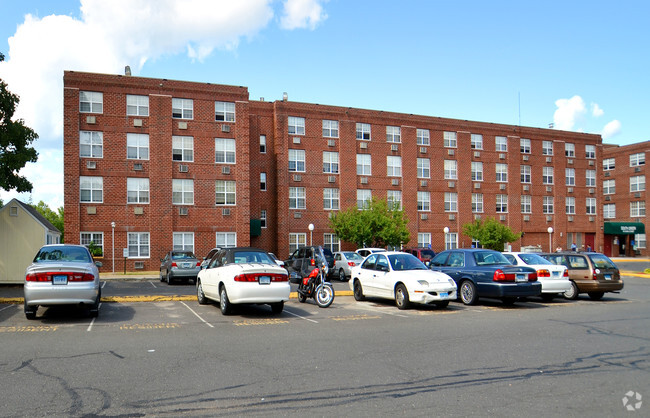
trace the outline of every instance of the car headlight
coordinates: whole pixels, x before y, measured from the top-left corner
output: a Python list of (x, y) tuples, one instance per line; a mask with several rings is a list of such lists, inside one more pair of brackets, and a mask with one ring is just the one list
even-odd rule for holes
[(418, 280), (418, 282), (421, 286), (426, 287), (430, 286), (429, 285), (429, 283), (425, 280)]
[(453, 279), (449, 278), (448, 280), (451, 285), (455, 285), (455, 283)]

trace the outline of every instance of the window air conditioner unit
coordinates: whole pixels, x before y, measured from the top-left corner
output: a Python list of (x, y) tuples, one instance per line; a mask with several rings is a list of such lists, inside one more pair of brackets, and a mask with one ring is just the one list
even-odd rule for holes
[(301, 142), (301, 138), (299, 137), (293, 137), (293, 144), (300, 144)]
[(572, 216), (568, 216), (567, 219), (568, 222), (572, 222), (574, 221), (574, 217)]
[(187, 123), (188, 122), (178, 122), (178, 128), (181, 130), (186, 130), (188, 126)]
[(360, 179), (360, 183), (363, 184), (368, 184), (368, 178), (366, 177), (361, 177)]
[(594, 166), (595, 164), (593, 160), (589, 160), (588, 165), (590, 166)]
[(335, 147), (336, 145), (336, 141), (332, 139), (329, 139), (328, 142), (328, 147)]
[(474, 157), (476, 158), (480, 158), (481, 154), (479, 151), (475, 151), (474, 153)]
[(424, 213), (421, 213), (420, 215), (420, 219), (423, 220), (427, 220), (428, 218), (428, 214)]
[(180, 166), (179, 164), (179, 172), (187, 173), (189, 169), (188, 165), (181, 164)]
[(637, 173), (641, 172), (641, 168), (639, 167), (635, 167), (634, 170), (635, 173)]
[(448, 154), (449, 156), (453, 156), (455, 155), (455, 151), (452, 149), (448, 149)]
[(392, 144), (391, 147), (391, 151), (394, 151), (395, 152), (399, 150), (399, 146), (396, 144)]
[(134, 170), (137, 171), (142, 171), (143, 169), (143, 164), (141, 163), (134, 163)]
[(186, 207), (180, 207), (179, 210), (179, 215), (184, 216), (188, 215), (188, 208)]
[(524, 221), (526, 222), (530, 221), (530, 216), (528, 215), (524, 215), (523, 218)]
[(226, 125), (225, 124), (221, 125), (221, 130), (222, 132), (226, 132), (226, 133), (230, 132), (231, 128), (230, 125)]
[(552, 157), (548, 156), (546, 158), (546, 163), (552, 163)]
[(225, 216), (229, 216), (231, 213), (230, 209), (228, 208), (222, 208), (222, 215)]
[(481, 215), (479, 214), (474, 214), (474, 220), (479, 220), (481, 219)]
[(294, 174), (293, 177), (293, 181), (300, 182), (302, 179), (301, 175), (297, 174)]
[(426, 154), (427, 152), (427, 148), (425, 147), (420, 147), (419, 151), (420, 151), (421, 154)]
[(230, 174), (230, 167), (228, 166), (222, 166), (222, 174)]
[(567, 190), (568, 193), (573, 193), (574, 190), (573, 187), (568, 187)]
[(296, 219), (300, 219), (302, 217), (302, 213), (300, 212), (295, 212), (294, 214), (294, 218)]
[(96, 161), (87, 161), (87, 169), (96, 169)]
[(474, 189), (480, 189), (481, 187), (481, 183), (474, 183)]
[(138, 261), (134, 262), (134, 269), (136, 269), (140, 270), (144, 269), (144, 262), (142, 261)]
[(420, 186), (423, 187), (427, 187), (428, 183), (428, 181), (426, 180), (420, 180)]
[(86, 123), (89, 124), (96, 124), (96, 117), (94, 116), (87, 116), (86, 119)]
[(589, 220), (590, 222), (594, 222), (595, 221), (595, 217), (591, 216), (590, 215)]
[(499, 186), (500, 190), (504, 190), (506, 189), (506, 185), (504, 184), (500, 184)]
[(552, 192), (552, 186), (547, 186), (546, 188), (546, 192), (550, 192), (548, 193)]
[(605, 201), (611, 201), (611, 196), (605, 196)]
[(499, 155), (499, 159), (501, 160), (505, 160), (506, 158), (506, 154), (504, 153), (500, 153)]
[(134, 207), (134, 214), (137, 215), (142, 215), (144, 213), (143, 208), (144, 207)]
[(528, 191), (530, 190), (530, 186), (528, 185), (524, 185), (523, 188), (524, 191)]
[(573, 159), (567, 159), (567, 163), (571, 165), (575, 162), (574, 161)]
[(448, 183), (448, 187), (451, 188), (455, 188), (455, 182), (453, 181), (449, 181)]
[(134, 119), (133, 122), (133, 126), (136, 127), (141, 127), (143, 126), (143, 122), (142, 119)]
[(449, 214), (448, 217), (449, 220), (452, 221), (456, 219), (455, 214)]
[(506, 215), (500, 215), (500, 221), (506, 221)]
[(635, 198), (639, 198), (641, 197), (641, 193), (637, 192), (635, 194), (634, 192), (634, 196)]
[(595, 193), (595, 189), (591, 188), (588, 190), (590, 194), (594, 194)]
[(391, 183), (393, 187), (394, 186), (398, 186), (399, 184), (399, 180), (397, 179), (392, 179)]
[(523, 155), (523, 161), (529, 161), (529, 156), (527, 155)]
[(547, 215), (546, 217), (546, 221), (549, 222), (553, 221), (552, 220), (552, 216), (551, 215)]
[(604, 173), (604, 177), (610, 177), (610, 173), (611, 172), (607, 171)]
[(328, 176), (328, 182), (330, 183), (334, 183), (336, 181), (336, 177), (334, 176)]
[(368, 143), (366, 142), (360, 142), (359, 145), (360, 148), (363, 149), (367, 149), (368, 147)]

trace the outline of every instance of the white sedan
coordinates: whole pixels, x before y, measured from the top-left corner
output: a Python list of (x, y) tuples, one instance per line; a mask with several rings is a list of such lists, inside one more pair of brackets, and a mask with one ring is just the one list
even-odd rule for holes
[(389, 251), (370, 254), (362, 264), (351, 269), (352, 274), (350, 286), (356, 300), (360, 301), (367, 297), (375, 297), (395, 300), (398, 309), (407, 309), (411, 303), (433, 304), (439, 307), (446, 307), (450, 300), (455, 300), (457, 295), (457, 286), (452, 278), (443, 273), (430, 270), (418, 259), (409, 253)]
[(278, 265), (266, 251), (259, 249), (246, 247), (223, 248), (214, 255), (205, 268), (198, 273), (196, 287), (198, 304), (207, 304), (211, 300), (219, 302), (222, 314), (226, 315), (231, 313), (233, 305), (240, 304), (270, 304), (273, 313), (282, 313), (284, 302), (289, 300), (290, 288), (287, 271)]
[(504, 252), (503, 255), (514, 265), (522, 265), (531, 267), (537, 270), (537, 276), (538, 280), (542, 285), (542, 299), (549, 301), (554, 297), (571, 289), (571, 284), (566, 266), (556, 265), (535, 253), (513, 252)]

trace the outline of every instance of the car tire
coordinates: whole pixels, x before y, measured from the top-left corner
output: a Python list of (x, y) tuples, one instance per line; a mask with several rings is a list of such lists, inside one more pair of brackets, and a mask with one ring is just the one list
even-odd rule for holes
[(170, 273), (168, 272), (167, 271), (166, 277), (166, 281), (168, 285), (172, 285), (173, 279)]
[(410, 306), (409, 294), (405, 286), (401, 283), (396, 286), (395, 293), (395, 299), (397, 307), (401, 310), (407, 310)]
[(459, 290), (459, 294), (462, 302), (466, 305), (473, 305), (477, 303), (478, 297), (476, 290), (476, 286), (474, 284), (471, 280), (465, 280), (461, 282)]
[(546, 302), (549, 302), (553, 300), (553, 298), (557, 295), (554, 293), (542, 293), (541, 295), (541, 299)]
[(601, 300), (604, 295), (604, 292), (589, 292), (588, 295), (590, 299), (596, 301)]
[(31, 305), (29, 306), (25, 303), (24, 308), (25, 315), (28, 320), (34, 320), (36, 316), (37, 308), (38, 310), (38, 305)]
[(339, 280), (342, 281), (346, 281), (346, 277), (345, 272), (343, 268), (342, 267), (339, 271)]
[(101, 289), (100, 287), (95, 303), (90, 307), (89, 312), (89, 316), (93, 318), (99, 317), (98, 316), (99, 311), (99, 307), (101, 300)]
[(161, 270), (159, 275), (160, 277), (160, 282), (164, 282), (165, 280), (165, 279), (163, 275), (162, 270)]
[(197, 291), (197, 300), (200, 305), (205, 305), (209, 302), (208, 301), (204, 294), (202, 287), (202, 283), (198, 280), (196, 285)]
[(355, 279), (353, 283), (353, 291), (354, 299), (357, 301), (363, 301), (365, 298), (363, 292), (362, 286), (359, 280)]
[(570, 300), (574, 300), (578, 298), (579, 292), (579, 290), (575, 282), (571, 281), (571, 289), (567, 290), (563, 295), (566, 299)]
[(515, 297), (506, 297), (502, 299), (502, 304), (505, 306), (513, 306), (517, 300), (517, 298)]
[(447, 299), (446, 301), (434, 302), (435, 306), (439, 308), (445, 308), (449, 305), (449, 301)]
[(283, 300), (282, 302), (274, 303), (270, 304), (271, 308), (273, 314), (281, 314), (283, 310), (284, 304)]
[(224, 285), (222, 285), (220, 291), (220, 309), (222, 314), (225, 315), (229, 315), (232, 311), (232, 306), (228, 298), (226, 289)]

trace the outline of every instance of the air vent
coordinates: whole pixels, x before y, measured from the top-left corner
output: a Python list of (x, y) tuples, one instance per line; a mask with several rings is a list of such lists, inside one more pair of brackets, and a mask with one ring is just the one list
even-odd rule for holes
[(134, 163), (134, 170), (137, 171), (142, 171), (143, 169), (143, 164), (141, 163)]
[(422, 154), (426, 154), (427, 152), (427, 148), (425, 147), (421, 147), (420, 146), (419, 151)]
[(453, 181), (449, 181), (448, 183), (448, 187), (451, 188), (455, 188), (455, 182)]
[(547, 186), (546, 188), (546, 192), (550, 192), (548, 193), (552, 192), (552, 186)]
[(499, 186), (500, 190), (504, 190), (506, 189), (506, 185), (504, 184), (500, 184)]
[(500, 215), (500, 221), (506, 221), (506, 215)]
[(144, 269), (144, 262), (142, 261), (137, 261), (135, 262), (134, 263), (134, 269), (140, 270)]
[(225, 124), (221, 125), (221, 130), (222, 132), (226, 132), (227, 133), (231, 131), (231, 129), (230, 125), (226, 125)]
[(455, 214), (449, 214), (448, 217), (449, 220), (452, 221), (456, 219), (456, 218)]
[(298, 174), (294, 174), (293, 177), (293, 181), (300, 182), (302, 180), (302, 176)]
[(230, 174), (230, 167), (228, 166), (222, 166), (222, 174)]
[(426, 180), (420, 180), (420, 186), (423, 187), (427, 187), (428, 185), (428, 181)]
[(475, 151), (474, 154), (474, 158), (480, 158), (481, 154), (479, 151)]
[(528, 215), (524, 215), (523, 218), (524, 221), (526, 222), (530, 221), (530, 216)]
[(335, 147), (336, 145), (336, 141), (332, 139), (329, 139), (328, 142), (328, 147)]
[(187, 173), (189, 169), (188, 165), (181, 164), (180, 166), (179, 164), (179, 172)]
[(574, 161), (573, 159), (567, 159), (567, 164), (572, 165), (573, 165)]
[(136, 127), (142, 127), (143, 125), (143, 120), (141, 119), (134, 119), (133, 122), (133, 126)]
[(299, 137), (293, 137), (293, 141), (292, 139), (293, 144), (300, 144), (301, 142), (301, 138)]
[(186, 207), (179, 207), (179, 215), (183, 216), (187, 216), (188, 214), (188, 208)]
[(366, 142), (360, 142), (359, 145), (360, 149), (367, 149), (368, 147), (368, 143)]
[(395, 152), (399, 151), (399, 146), (395, 144), (392, 144), (391, 147), (391, 151)]
[(423, 220), (427, 220), (428, 218), (428, 214), (424, 213), (421, 213), (420, 215), (420, 219)]
[(228, 208), (222, 208), (222, 215), (225, 216), (229, 216), (231, 214), (231, 210)]
[(448, 149), (448, 155), (450, 156), (454, 156), (455, 154), (455, 150), (451, 149)]
[(604, 177), (610, 177), (610, 172), (608, 171), (604, 173)]
[(552, 157), (548, 156), (546, 158), (546, 163), (552, 163)]
[(524, 185), (523, 188), (524, 191), (528, 191), (530, 190), (530, 186), (528, 185)]
[(187, 122), (178, 122), (178, 128), (181, 130), (187, 130), (188, 127)]
[(529, 161), (529, 156), (527, 155), (523, 155), (523, 161)]
[(574, 192), (574, 188), (572, 187), (568, 187), (567, 190), (568, 193), (572, 193)]
[(611, 201), (611, 196), (605, 196), (605, 201)]
[(595, 164), (593, 160), (589, 160), (588, 163), (589, 166), (594, 166)]
[(368, 178), (366, 177), (361, 177), (360, 179), (360, 183), (363, 184), (368, 184)]
[(505, 160), (506, 158), (506, 154), (504, 153), (500, 153), (499, 155), (499, 159), (501, 160)]
[(480, 189), (481, 187), (481, 183), (474, 183), (474, 186), (473, 184), (474, 189)]
[(334, 176), (328, 176), (328, 182), (330, 183), (334, 183), (336, 181), (336, 177)]
[(96, 166), (96, 161), (87, 161), (87, 169), (96, 169), (97, 165)]
[(96, 117), (94, 116), (87, 116), (86, 119), (86, 123), (89, 124), (96, 124)]
[(399, 184), (399, 179), (392, 179), (391, 183), (393, 187), (394, 186), (398, 186)]

